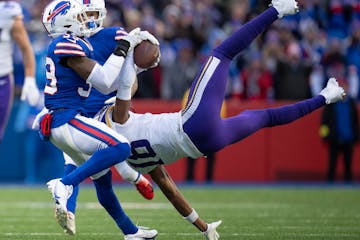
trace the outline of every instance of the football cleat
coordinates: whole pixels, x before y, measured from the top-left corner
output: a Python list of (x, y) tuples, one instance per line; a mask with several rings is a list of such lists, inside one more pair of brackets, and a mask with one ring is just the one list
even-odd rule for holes
[(68, 217), (67, 210), (67, 206), (66, 208), (68, 198), (71, 196), (73, 189), (74, 188), (70, 185), (64, 185), (60, 180), (60, 178), (56, 179), (54, 179), (47, 182), (47, 186), (51, 193), (55, 203), (55, 216), (59, 225), (64, 229), (68, 228), (67, 227), (67, 221)]
[(158, 233), (157, 230), (151, 229), (145, 228), (147, 227), (138, 226), (138, 230), (136, 233), (132, 234), (128, 234), (124, 236), (124, 240), (154, 240)]
[(66, 224), (63, 224), (60, 220), (59, 222), (58, 218), (57, 218), (59, 225), (63, 228), (64, 232), (65, 233), (69, 235), (75, 235), (76, 231), (75, 219), (75, 215), (72, 212), (68, 211), (67, 213), (67, 217)]
[(154, 195), (153, 187), (151, 183), (150, 183), (148, 179), (147, 179), (142, 175), (141, 174), (139, 180), (135, 183), (136, 187), (139, 192), (144, 198), (149, 200), (153, 199)]
[(204, 232), (203, 233), (207, 240), (218, 240), (220, 237), (217, 231), (217, 227), (223, 222), (220, 220), (219, 221), (207, 224), (208, 229)]
[(339, 86), (339, 85), (335, 78), (330, 78), (327, 83), (326, 87), (320, 92), (320, 95), (324, 96), (326, 100), (326, 104), (329, 104), (337, 102), (344, 99), (346, 95), (346, 94), (343, 88)]
[(286, 15), (291, 15), (296, 13), (300, 10), (299, 9), (297, 1), (293, 0), (272, 0), (270, 6), (272, 6), (277, 10), (278, 14), (278, 18), (281, 18)]

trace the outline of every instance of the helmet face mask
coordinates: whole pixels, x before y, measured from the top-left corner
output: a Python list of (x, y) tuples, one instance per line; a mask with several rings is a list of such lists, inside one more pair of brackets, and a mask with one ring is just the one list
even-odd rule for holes
[(90, 35), (94, 34), (95, 33), (102, 28), (103, 22), (106, 16), (107, 10), (106, 12), (105, 4), (104, 0), (92, 0), (87, 2), (90, 2), (85, 4), (84, 3), (85, 9), (85, 11), (88, 18), (86, 22), (86, 25), (90, 31)]
[(81, 37), (83, 36), (88, 37), (97, 32), (102, 26), (103, 19), (105, 18), (106, 14), (105, 4), (103, 0), (97, 0), (87, 1), (90, 3), (84, 4), (78, 0), (54, 0), (49, 4), (45, 7), (42, 18), (43, 25), (48, 32), (50, 37), (56, 37), (63, 34), (67, 33), (71, 33), (77, 36)]

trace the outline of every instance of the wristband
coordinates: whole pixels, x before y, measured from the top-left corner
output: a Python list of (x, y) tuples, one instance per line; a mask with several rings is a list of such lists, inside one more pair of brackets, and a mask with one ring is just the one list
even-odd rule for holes
[(24, 81), (25, 82), (29, 82), (36, 83), (35, 78), (32, 76), (25, 76)]
[(192, 208), (192, 212), (187, 216), (183, 218), (186, 219), (188, 222), (193, 223), (199, 218), (199, 216), (197, 212)]
[(114, 54), (118, 56), (121, 56), (125, 58), (130, 47), (130, 43), (127, 41), (123, 39), (119, 40), (117, 45), (113, 53)]
[(124, 87), (126, 86), (122, 87), (120, 86), (117, 90), (117, 92), (116, 97), (121, 100), (127, 101), (131, 99), (131, 87)]

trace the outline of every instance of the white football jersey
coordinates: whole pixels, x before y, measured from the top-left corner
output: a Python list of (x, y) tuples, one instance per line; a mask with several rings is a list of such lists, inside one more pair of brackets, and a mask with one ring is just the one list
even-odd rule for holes
[(112, 107), (108, 107), (106, 111), (101, 111), (98, 116), (96, 116), (97, 119), (103, 121), (114, 130), (127, 138), (131, 145), (132, 154), (127, 160), (129, 164), (139, 172), (146, 173), (150, 171), (160, 164), (170, 164), (183, 157), (189, 156), (193, 158), (197, 158), (203, 155), (194, 145), (189, 138), (187, 134), (183, 131), (181, 113), (179, 112), (173, 113), (151, 114), (152, 113), (140, 114), (130, 112), (130, 116), (128, 120), (125, 124), (119, 124), (112, 121)]
[(18, 3), (11, 1), (1, 1), (0, 4), (0, 49), (0, 76), (7, 75), (13, 71), (13, 46), (11, 34), (11, 30), (14, 22), (14, 17), (22, 17), (22, 11), (21, 7)]

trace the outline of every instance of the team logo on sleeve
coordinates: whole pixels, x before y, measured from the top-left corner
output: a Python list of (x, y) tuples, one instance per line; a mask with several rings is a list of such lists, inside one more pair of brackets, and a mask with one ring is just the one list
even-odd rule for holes
[(71, 3), (68, 1), (63, 1), (59, 3), (58, 3), (53, 10), (51, 14), (47, 17), (47, 21), (50, 21), (51, 19), (51, 23), (53, 26), (57, 15), (64, 15), (69, 11), (71, 7)]

